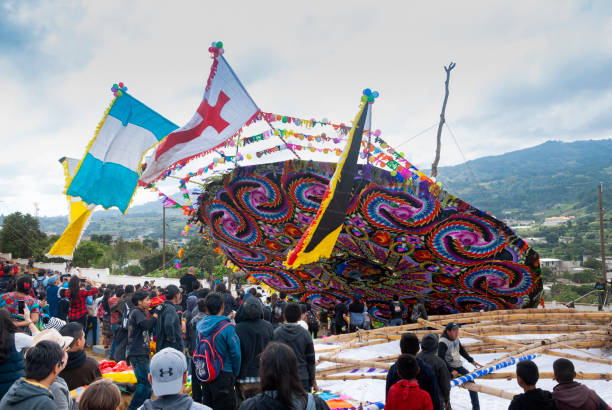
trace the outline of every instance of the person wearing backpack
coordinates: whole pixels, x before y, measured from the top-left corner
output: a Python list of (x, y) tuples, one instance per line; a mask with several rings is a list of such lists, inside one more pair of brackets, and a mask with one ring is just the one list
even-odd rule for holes
[(152, 388), (148, 377), (150, 369), (149, 364), (150, 349), (149, 345), (150, 339), (150, 334), (156, 323), (158, 315), (155, 312), (150, 319), (147, 319), (147, 312), (150, 306), (151, 300), (147, 292), (139, 291), (133, 294), (132, 299), (134, 308), (130, 309), (128, 321), (128, 334), (127, 353), (128, 361), (133, 367), (137, 382), (137, 387), (129, 406), (127, 410), (135, 410), (141, 406), (151, 396)]
[(119, 315), (119, 326), (115, 333), (115, 347), (114, 354), (111, 358), (118, 362), (126, 359), (126, 349), (128, 341), (128, 325), (130, 312), (134, 307), (133, 301), (134, 289), (133, 285), (127, 285), (125, 288), (125, 292), (120, 300), (113, 306), (111, 306), (111, 312), (117, 311)]
[(182, 296), (179, 288), (175, 285), (168, 285), (165, 294), (165, 300), (162, 305), (158, 308), (160, 320), (157, 322), (156, 333), (156, 353), (167, 347), (171, 347), (179, 351), (183, 352), (183, 333), (181, 329), (181, 320), (177, 312), (176, 306), (180, 304), (182, 300)]
[(240, 340), (233, 325), (228, 317), (222, 315), (225, 298), (223, 294), (215, 292), (207, 294), (206, 301), (207, 315), (197, 324), (197, 334), (198, 340), (193, 358), (196, 376), (202, 383), (203, 403), (215, 410), (234, 410), (236, 406), (236, 399), (234, 387), (236, 377), (240, 374), (241, 360)]
[(285, 309), (285, 318), (287, 322), (279, 327), (275, 330), (273, 340), (285, 343), (293, 349), (298, 361), (298, 370), (300, 379), (304, 388), (308, 393), (316, 385), (315, 376), (315, 358), (314, 345), (311, 337), (308, 331), (298, 324), (301, 316), (301, 308), (296, 302), (288, 303)]
[(399, 302), (399, 295), (394, 295), (392, 300), (389, 304), (390, 315), (390, 319), (389, 326), (401, 326), (403, 323), (402, 317), (403, 315), (403, 306), (401, 302)]
[(259, 373), (261, 393), (252, 398), (248, 399), (241, 404), (239, 410), (329, 410), (327, 403), (321, 398), (304, 390), (298, 374), (298, 362), (294, 351), (284, 343), (270, 342), (261, 355), (261, 361)]
[(320, 324), (316, 314), (312, 309), (311, 304), (307, 303), (306, 306), (306, 321), (308, 328), (308, 330), (311, 335), (313, 339), (317, 338), (318, 332), (319, 332)]
[(424, 304), (424, 300), (422, 296), (417, 296), (417, 302), (413, 307), (411, 314), (411, 323), (417, 323), (419, 318), (426, 320), (428, 319), (428, 317), (426, 309)]
[(272, 294), (272, 301), (271, 308), (272, 310), (271, 321), (270, 321), (274, 328), (276, 328), (283, 323), (284, 310), (287, 304), (285, 301), (286, 295), (284, 292), (280, 292), (280, 294), (276, 300), (275, 296), (278, 294)]

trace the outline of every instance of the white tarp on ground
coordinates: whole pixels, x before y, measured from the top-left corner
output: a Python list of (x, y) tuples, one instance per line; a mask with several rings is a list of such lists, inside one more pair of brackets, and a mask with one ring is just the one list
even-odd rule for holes
[[(344, 394), (358, 401), (384, 402), (385, 396), (385, 380), (363, 379), (359, 380), (323, 380), (317, 381), (318, 387), (323, 390)], [(398, 341), (388, 343), (368, 346), (357, 349), (346, 350), (341, 352), (338, 357), (366, 360), (400, 353)], [(468, 410), (472, 409), (468, 391), (464, 389), (455, 387), (451, 389), (451, 405), (454, 410)], [(596, 380), (577, 380), (594, 390), (610, 405), (612, 401), (612, 382)], [(507, 409), (510, 401), (490, 395), (479, 393), (480, 408), (490, 410)], [(510, 381), (503, 379), (494, 379), (490, 380), (480, 380), (476, 382), (517, 394), (522, 392), (515, 379)], [(577, 372), (581, 371), (589, 373), (611, 373), (612, 369), (610, 365), (573, 360)], [(538, 365), (540, 372), (552, 372), (552, 364), (558, 357), (538, 354), (534, 362)], [(557, 351), (586, 356), (585, 352), (601, 357), (606, 357), (606, 353), (599, 349), (578, 350), (574, 349), (553, 349)], [(502, 357), (501, 353), (494, 354), (473, 354), (474, 359), (482, 365), (492, 361), (497, 357)], [(552, 379), (541, 379), (536, 386), (551, 391), (556, 384)], [(498, 338), (525, 338), (544, 337), (551, 338), (556, 336), (548, 334), (544, 336), (538, 335), (494, 336)], [(325, 362), (316, 368), (323, 369), (332, 364)], [(355, 373), (366, 374), (371, 369), (364, 368)], [(324, 344), (317, 344), (314, 349), (320, 348), (333, 346)], [(502, 372), (514, 372), (516, 367), (509, 367)], [(376, 369), (373, 374), (386, 374), (384, 370)], [(462, 337), (462, 342), (467, 343), (475, 340)], [(465, 367), (469, 370), (473, 369), (471, 365), (465, 362)]]

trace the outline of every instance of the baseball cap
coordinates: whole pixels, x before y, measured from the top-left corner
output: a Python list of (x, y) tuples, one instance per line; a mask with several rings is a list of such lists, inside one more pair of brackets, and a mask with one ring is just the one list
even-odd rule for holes
[(150, 365), (150, 372), (152, 379), (152, 386), (155, 396), (161, 396), (181, 393), (180, 392), (183, 386), (183, 376), (187, 369), (187, 364), (185, 355), (177, 350), (169, 347), (161, 350), (152, 357)]
[(458, 324), (454, 322), (448, 322), (445, 328), (446, 331), (454, 330), (452, 329), (459, 328)]
[(67, 351), (72, 343), (74, 338), (70, 336), (62, 336), (57, 329), (51, 328), (42, 331), (36, 334), (32, 339), (30, 348), (34, 346), (38, 343), (42, 341), (49, 341), (56, 342), (61, 347), (63, 351)]

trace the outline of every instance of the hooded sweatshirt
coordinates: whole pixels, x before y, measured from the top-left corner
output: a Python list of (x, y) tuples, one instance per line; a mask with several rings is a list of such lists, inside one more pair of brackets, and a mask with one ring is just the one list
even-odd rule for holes
[[(231, 373), (235, 376), (239, 376), (240, 370), (241, 360), (240, 341), (236, 333), (234, 326), (227, 326), (219, 333), (215, 339), (215, 348), (223, 360), (223, 366), (222, 371)], [(213, 315), (206, 315), (197, 325), (198, 337), (204, 337), (209, 335), (217, 326), (223, 320), (229, 320), (227, 316)]]
[(166, 300), (163, 304), (157, 322), (157, 332), (156, 351), (158, 352), (167, 347), (171, 347), (179, 351), (183, 352), (183, 339), (181, 325), (181, 320), (177, 312), (176, 307), (172, 302)]
[(193, 401), (191, 397), (186, 394), (178, 394), (174, 395), (168, 395), (162, 396), (155, 400), (148, 399), (144, 403), (138, 410), (159, 410), (174, 409), (197, 410), (212, 410), (211, 408), (202, 404)]
[(450, 402), (450, 382), (451, 376), (445, 363), (437, 354), (438, 348), (438, 335), (431, 333), (426, 335), (422, 338), (421, 345), (422, 351), (418, 353), (416, 357), (430, 366), (434, 373), (438, 382), (438, 391), (441, 402)]
[(11, 387), (7, 393), (0, 402), (0, 408), (4, 410), (51, 410), (57, 408), (53, 400), (53, 395), (50, 390), (37, 383), (29, 382), (22, 378), (16, 381)]
[(241, 364), (240, 373), (238, 377), (239, 380), (245, 380), (248, 378), (258, 378), (259, 366), (260, 359), (259, 356), (267, 344), (272, 340), (274, 331), (273, 326), (268, 322), (262, 319), (263, 311), (263, 304), (255, 297), (245, 298), (245, 299), (239, 310), (241, 313), (241, 319), (236, 326), (236, 332), (240, 340), (241, 360)]
[(313, 385), (315, 378), (315, 358), (314, 345), (311, 336), (308, 331), (297, 323), (288, 323), (280, 326), (274, 331), (273, 340), (285, 343), (292, 348), (298, 359), (298, 370), (299, 376), (302, 381), (308, 381), (309, 385)]
[(391, 387), (387, 396), (385, 405), (385, 409), (390, 410), (401, 410), (407, 408), (405, 404), (409, 404), (409, 409), (420, 410), (433, 410), (434, 408), (431, 398), (427, 392), (419, 388), (419, 384), (415, 381), (410, 381), (402, 379)]
[(603, 410), (607, 409), (607, 404), (592, 390), (580, 383), (574, 382), (570, 382), (568, 383), (561, 383), (554, 387), (552, 395), (558, 410)]
[(54, 397), (54, 401), (56, 405), (58, 410), (78, 410), (78, 406), (76, 402), (72, 398), (66, 382), (61, 377), (57, 377), (56, 379), (50, 387), (50, 390)]
[(522, 394), (515, 395), (508, 409), (511, 410), (556, 410), (556, 408), (551, 392), (536, 388), (536, 389), (528, 391)]

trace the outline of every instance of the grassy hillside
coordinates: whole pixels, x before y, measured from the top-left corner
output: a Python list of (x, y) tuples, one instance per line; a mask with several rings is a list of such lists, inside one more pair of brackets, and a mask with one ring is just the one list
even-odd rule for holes
[(567, 143), (552, 141), (530, 148), (516, 151), (497, 156), (484, 157), (456, 166), (439, 168), (439, 179), (447, 190), (470, 203), (499, 217), (508, 215), (541, 218), (548, 216), (564, 214), (577, 215), (594, 214), (598, 212), (597, 203), (597, 184), (604, 182), (604, 203), (612, 204), (612, 139), (582, 141)]

